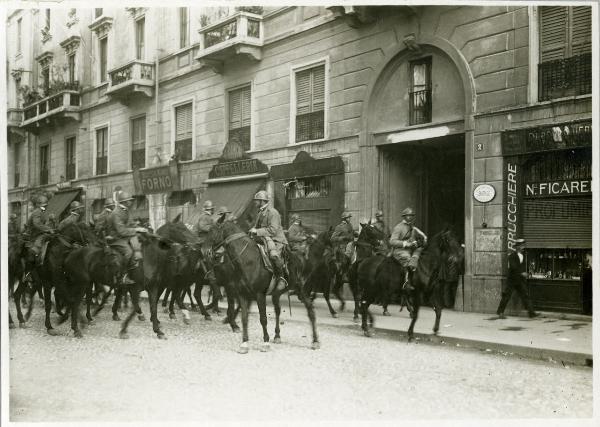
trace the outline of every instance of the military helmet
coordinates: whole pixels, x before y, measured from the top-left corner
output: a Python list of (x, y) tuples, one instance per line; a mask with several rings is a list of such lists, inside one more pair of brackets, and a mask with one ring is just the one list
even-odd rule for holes
[(116, 205), (115, 204), (114, 200), (112, 198), (108, 198), (105, 200), (104, 207), (108, 207)]
[(217, 209), (216, 215), (219, 216), (223, 215), (227, 213), (231, 213), (231, 212), (226, 206), (222, 206)]
[(384, 214), (382, 210), (378, 210), (375, 215), (376, 218), (379, 218), (384, 216)]
[(300, 215), (295, 213), (296, 214), (292, 214), (290, 218), (291, 222), (293, 223), (301, 220)]
[(203, 204), (203, 208), (204, 210), (213, 209), (213, 204), (211, 200), (206, 200)]
[(413, 209), (409, 207), (408, 207), (402, 211), (402, 217), (410, 215), (414, 216), (415, 214)]
[(254, 200), (260, 200), (269, 201), (269, 197), (266, 191), (262, 190), (258, 192), (257, 192), (254, 197)]
[(84, 207), (81, 203), (77, 201), (72, 201), (70, 205), (70, 209), (71, 211), (81, 209), (85, 208)]
[(46, 196), (39, 196), (37, 199), (37, 205), (40, 206), (47, 206), (48, 204), (48, 200)]
[(116, 202), (117, 201), (120, 203), (126, 201), (133, 200), (133, 198), (127, 191), (123, 190), (120, 190), (115, 193)]
[(352, 217), (352, 215), (348, 212), (343, 212), (342, 216), (341, 217), (342, 219), (346, 219)]

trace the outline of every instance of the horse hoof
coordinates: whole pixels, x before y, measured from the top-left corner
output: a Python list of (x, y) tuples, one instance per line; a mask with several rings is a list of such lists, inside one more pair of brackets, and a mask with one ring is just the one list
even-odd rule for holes
[(95, 325), (95, 321), (92, 319), (88, 319), (88, 325), (91, 326)]
[(358, 317), (354, 317), (353, 320), (354, 323), (359, 323), (359, 319)]
[(31, 315), (30, 313), (25, 313), (24, 317), (26, 321), (30, 319)]
[(74, 331), (74, 337), (77, 338), (83, 338), (83, 333), (82, 335), (81, 331), (77, 330), (78, 331)]
[(270, 350), (270, 346), (268, 342), (267, 342), (263, 343), (263, 344), (260, 349), (261, 352), (268, 352)]
[(280, 320), (280, 325), (284, 325), (286, 323), (282, 320)]
[(320, 343), (318, 342), (313, 342), (311, 346), (311, 349), (314, 350), (320, 349)]
[(52, 329), (48, 329), (47, 331), (49, 335), (54, 336), (58, 336), (59, 334), (56, 330)]
[(388, 312), (387, 310), (383, 312), (383, 316), (391, 316), (391, 313), (390, 315), (389, 310)]
[(163, 307), (163, 313), (169, 313), (169, 309), (165, 307), (164, 309)]
[(170, 313), (169, 315), (169, 319), (176, 319), (176, 315), (174, 313)]
[(233, 327), (232, 330), (235, 333), (239, 333), (241, 332), (240, 328), (236, 326), (237, 327)]
[(141, 315), (138, 315), (138, 320), (141, 321), (145, 321), (145, 317), (142, 313)]
[(9, 325), (9, 329), (15, 329), (16, 327), (14, 323), (10, 323)]
[[(238, 353), (241, 354), (247, 354), (249, 350), (247, 344), (245, 343), (241, 345), (240, 346), (238, 349)], [(245, 344), (247, 345), (244, 345)]]
[(338, 318), (338, 314), (334, 312), (335, 313), (331, 313), (332, 317), (334, 318)]
[(276, 337), (273, 339), (273, 343), (276, 344), (281, 344), (282, 342), (280, 337)]
[(212, 317), (209, 315), (205, 315), (204, 318), (205, 316), (205, 320), (210, 321), (212, 321)]
[(165, 334), (161, 332), (162, 333), (157, 333), (157, 338), (162, 340), (166, 340), (167, 338)]
[(198, 312), (200, 311), (198, 307), (192, 307), (191, 310), (193, 312)]
[(19, 328), (24, 329), (28, 328), (28, 325), (24, 322), (20, 322), (19, 324)]
[(113, 313), (112, 320), (115, 321), (119, 321), (121, 320), (119, 316), (117, 316), (119, 315), (115, 313), (114, 315)]
[(120, 332), (119, 337), (121, 339), (127, 339), (129, 338), (129, 334), (126, 332)]
[(184, 323), (185, 325), (189, 325), (191, 324), (190, 319), (186, 318), (184, 318)]
[(368, 337), (372, 337), (373, 336), (372, 332), (365, 330), (367, 331), (362, 331), (364, 332), (364, 336)]

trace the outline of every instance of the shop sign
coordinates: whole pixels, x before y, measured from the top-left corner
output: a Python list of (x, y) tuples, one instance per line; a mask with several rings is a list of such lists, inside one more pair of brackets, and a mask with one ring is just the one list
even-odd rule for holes
[(591, 194), (591, 180), (587, 179), (588, 180), (561, 180), (549, 182), (534, 183), (526, 184), (525, 189), (525, 197), (539, 197), (558, 196), (581, 195), (587, 195)]
[(492, 185), (486, 184), (479, 184), (474, 190), (473, 195), (476, 201), (481, 203), (485, 203), (489, 202), (494, 199), (495, 195), (495, 189)]
[(134, 181), (137, 194), (147, 194), (168, 193), (179, 190), (179, 177), (176, 162), (172, 162), (173, 164), (152, 168), (135, 170), (134, 173)]
[(211, 179), (242, 175), (248, 175), (260, 173), (268, 173), (268, 167), (257, 159), (250, 158), (246, 153), (240, 143), (235, 140), (229, 140), (225, 146), (217, 164), (215, 164), (209, 173), (209, 178)]
[(591, 146), (592, 140), (592, 125), (591, 120), (577, 122), (508, 131), (502, 133), (502, 152), (504, 156), (512, 155), (516, 155), (549, 150)]
[(513, 162), (509, 161), (507, 164), (505, 173), (506, 183), (506, 209), (507, 231), (507, 248), (510, 250), (514, 250), (514, 241), (519, 238), (519, 224), (520, 206), (518, 194), (518, 186), (520, 183), (520, 166)]

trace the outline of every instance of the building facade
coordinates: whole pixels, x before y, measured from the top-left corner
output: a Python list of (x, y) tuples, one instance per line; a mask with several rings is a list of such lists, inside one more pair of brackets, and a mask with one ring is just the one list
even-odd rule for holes
[(426, 6), (66, 9), (17, 10), (9, 15), (7, 24), (9, 144), (9, 203), (25, 221), (34, 193), (52, 191), (51, 206), (60, 216), (70, 199), (84, 202), (88, 220), (119, 185), (136, 196), (135, 214), (156, 226), (180, 213), (186, 222), (194, 223), (198, 206), (208, 198), (231, 207), (238, 219), (252, 221), (251, 195), (262, 187), (271, 194), (286, 223), (291, 213), (299, 213), (317, 232), (336, 225), (343, 210), (351, 211), (354, 226), (381, 208), (391, 226), (401, 220), (401, 211), (409, 205), (417, 211), (417, 225), (431, 235), (451, 225), (465, 244), (465, 274), (457, 295), (458, 310), (494, 312), (506, 277), (507, 251), (518, 236), (529, 240), (530, 289), (538, 309), (580, 312), (584, 311), (586, 260), (591, 257), (591, 6), (514, 6)]

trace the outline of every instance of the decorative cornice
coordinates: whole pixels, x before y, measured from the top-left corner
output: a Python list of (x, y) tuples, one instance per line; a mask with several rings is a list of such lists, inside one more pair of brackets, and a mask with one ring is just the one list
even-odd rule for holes
[(101, 16), (88, 26), (88, 28), (96, 33), (98, 37), (102, 37), (108, 33), (112, 26), (113, 18), (105, 16)]
[(36, 57), (36, 61), (39, 62), (40, 66), (43, 68), (49, 66), (53, 59), (54, 54), (50, 51), (45, 51)]
[(140, 17), (145, 14), (145, 13), (147, 9), (146, 7), (127, 7), (126, 10), (134, 19)]
[(73, 53), (77, 50), (79, 46), (81, 41), (81, 37), (77, 35), (72, 35), (60, 43), (60, 46), (64, 49), (65, 49), (67, 55), (71, 55)]

